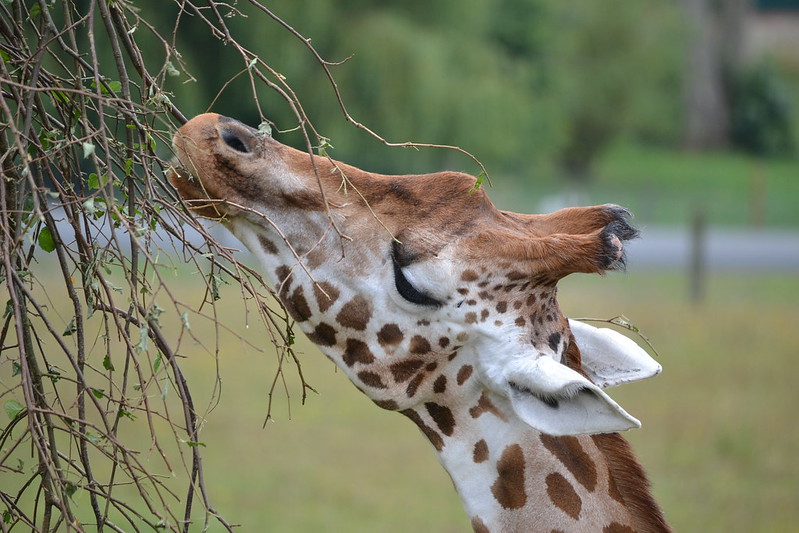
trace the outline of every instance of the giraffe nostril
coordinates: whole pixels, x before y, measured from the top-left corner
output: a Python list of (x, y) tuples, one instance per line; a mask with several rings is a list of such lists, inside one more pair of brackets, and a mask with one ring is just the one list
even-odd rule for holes
[(236, 133), (228, 129), (224, 129), (221, 134), (222, 140), (231, 148), (239, 152), (244, 153), (250, 153), (250, 150), (247, 146)]

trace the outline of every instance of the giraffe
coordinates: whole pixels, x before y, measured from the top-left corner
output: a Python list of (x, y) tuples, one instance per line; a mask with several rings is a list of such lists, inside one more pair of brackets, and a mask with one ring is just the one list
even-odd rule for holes
[(636, 343), (616, 332), (567, 319), (557, 306), (557, 281), (572, 272), (597, 273), (624, 267), (624, 242), (636, 236), (627, 211), (615, 205), (569, 208), (546, 215), (527, 215), (498, 210), (472, 176), (456, 172), (395, 176), (376, 174), (289, 147), (231, 118), (203, 113), (182, 126), (172, 140), (179, 163), (168, 176), (186, 203), (200, 216), (218, 219), (253, 253), (292, 319), (368, 398), (383, 409), (400, 412), (416, 424), (435, 449), (439, 460), (451, 477), (475, 532), (661, 532), (670, 530), (650, 492), (647, 477), (620, 432), (641, 425), (603, 391), (607, 387), (653, 376), (662, 369)]

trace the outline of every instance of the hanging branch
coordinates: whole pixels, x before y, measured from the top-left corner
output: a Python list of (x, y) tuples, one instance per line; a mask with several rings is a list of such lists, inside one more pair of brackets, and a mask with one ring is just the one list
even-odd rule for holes
[[(236, 6), (214, 1), (173, 0), (176, 16), (170, 31), (163, 31), (141, 14), (132, 1), (0, 1), (0, 280), (8, 294), (0, 324), (0, 397), (8, 422), (0, 431), (0, 530), (139, 531), (144, 527), (185, 533), (197, 522), (233, 531), (233, 526), (210, 502), (203, 470), (200, 422), (219, 397), (219, 375), (208, 407), (198, 405), (181, 363), (185, 342), (199, 343), (218, 358), (220, 332), (236, 333), (222, 321), (216, 305), (222, 279), (239, 288), (248, 317), (253, 312), (275, 350), (275, 373), (268, 395), (267, 420), (272, 416), (272, 398), (280, 385), (288, 396), (287, 372), (293, 368), (304, 398), (310, 386), (293, 349), (293, 323), (263, 280), (195, 220), (164, 178), (171, 156), (171, 138), (187, 117), (167, 91), (167, 78), (174, 70), (193, 81), (177, 45), (181, 26), (189, 20), (204, 29), (208, 44), (237, 52), (262, 118), (259, 90), (278, 96), (294, 114), (309, 154), (324, 153), (325, 140), (311, 124), (296, 93), (281, 75), (239, 41), (227, 21), (241, 15)], [(388, 146), (452, 148), (469, 156), (487, 173), (476, 157), (459, 148), (417, 143), (390, 143), (349, 115), (330, 67), (308, 40), (257, 1), (248, 0), (263, 20), (296, 37), (323, 71), (346, 120)], [(177, 268), (200, 271), (207, 285), (200, 303), (182, 301), (168, 272)], [(123, 438), (132, 426), (147, 437), (149, 461), (142, 461), (139, 447)], [(213, 322), (215, 339), (206, 345), (191, 323)], [(178, 317), (181, 325), (173, 332), (160, 321), (167, 316)], [(139, 498), (119, 494), (122, 486), (133, 486)], [(143, 52), (143, 42), (160, 52), (153, 57)], [(163, 265), (165, 257), (189, 264), (185, 266)], [(89, 507), (74, 504), (79, 490)], [(177, 399), (165, 393), (169, 387), (177, 392)], [(178, 489), (172, 477), (182, 480)]]

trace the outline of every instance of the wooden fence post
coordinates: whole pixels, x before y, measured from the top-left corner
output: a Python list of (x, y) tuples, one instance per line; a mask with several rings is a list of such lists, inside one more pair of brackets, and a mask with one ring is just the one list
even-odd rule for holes
[(704, 299), (706, 271), (705, 243), (706, 237), (706, 222), (704, 213), (700, 208), (696, 208), (692, 216), (690, 240), (689, 288), (690, 292), (690, 299), (692, 303), (699, 304)]

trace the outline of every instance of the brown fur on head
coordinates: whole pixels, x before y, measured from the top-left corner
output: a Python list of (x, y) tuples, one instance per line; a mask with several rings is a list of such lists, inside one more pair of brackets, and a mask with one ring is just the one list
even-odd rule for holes
[(409, 240), (409, 249), (421, 257), (433, 256), (444, 246), (458, 240), (465, 256), (478, 260), (503, 259), (525, 277), (547, 277), (555, 281), (572, 272), (601, 272), (610, 268), (624, 268), (623, 242), (637, 234), (625, 221), (628, 212), (615, 206), (601, 206), (589, 212), (580, 208), (566, 209), (552, 215), (524, 215), (497, 210), (482, 189), (474, 190), (475, 178), (462, 173), (448, 172), (412, 176), (408, 175), (392, 176), (370, 173), (325, 157), (315, 156), (287, 147), (241, 123), (215, 114), (206, 114), (195, 118), (180, 129), (174, 140), (176, 154), (184, 169), (171, 172), (170, 180), (190, 206), (201, 216), (219, 218), (241, 208), (252, 208), (255, 200), (279, 210), (323, 211), (329, 208), (351, 221), (358, 219), (360, 223), (350, 224), (351, 231), (363, 230), (371, 236), (377, 220), (396, 238)]

